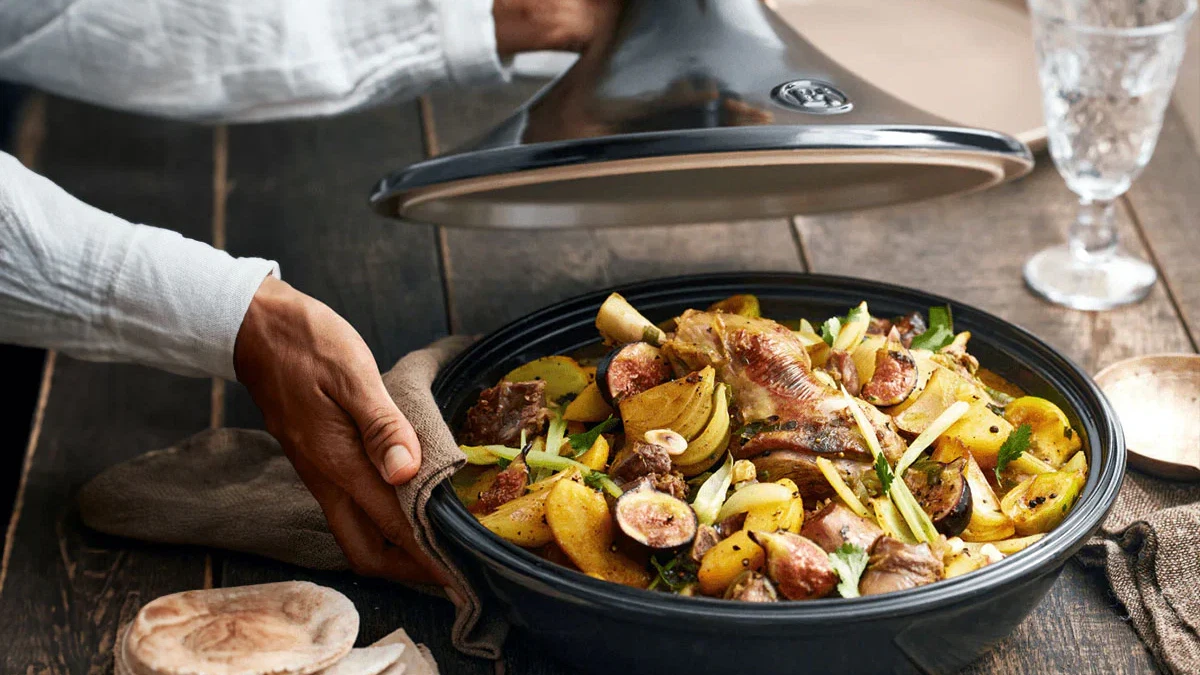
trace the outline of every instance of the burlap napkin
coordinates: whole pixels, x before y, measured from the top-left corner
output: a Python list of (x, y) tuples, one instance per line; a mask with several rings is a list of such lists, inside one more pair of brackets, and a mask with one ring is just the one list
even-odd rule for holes
[[(108, 469), (85, 485), (78, 499), (84, 523), (100, 532), (158, 542), (216, 547), (260, 555), (314, 569), (347, 569), (349, 565), (329, 532), (319, 506), (300, 481), (275, 440), (264, 431), (223, 429), (199, 433), (169, 448), (155, 451)], [(460, 562), (437, 537), (425, 507), (434, 487), (466, 463), (429, 390), (437, 371), (471, 342), (469, 338), (449, 337), (403, 358), (383, 377), (387, 390), (416, 429), (423, 450), (422, 468), (416, 479), (396, 490), (420, 545), (453, 581), (444, 593), (457, 607), (452, 633), (453, 644), (468, 655), (497, 659), (508, 627), (497, 611), (487, 611)]]
[(1181, 675), (1200, 674), (1200, 485), (1162, 481), (1130, 470), (1117, 500), (1099, 535), (1090, 540), (1079, 556), (1082, 564), (1103, 570), (1115, 594), (1125, 606), (1132, 624), (1163, 670)]

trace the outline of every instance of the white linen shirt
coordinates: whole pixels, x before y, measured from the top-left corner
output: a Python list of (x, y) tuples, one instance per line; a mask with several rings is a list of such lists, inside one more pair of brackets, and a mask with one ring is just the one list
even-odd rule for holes
[[(250, 121), (333, 114), (394, 98), (414, 96), (437, 82), (481, 84), (509, 77), (497, 56), (490, 0), (0, 0), (0, 78), (113, 108), (191, 120)], [(168, 230), (131, 224), (81, 202), (0, 152), (0, 342), (55, 348), (82, 359), (135, 362), (189, 375), (234, 378), (233, 346), (247, 307), (265, 276), (279, 273), (276, 263), (254, 258), (239, 259)]]

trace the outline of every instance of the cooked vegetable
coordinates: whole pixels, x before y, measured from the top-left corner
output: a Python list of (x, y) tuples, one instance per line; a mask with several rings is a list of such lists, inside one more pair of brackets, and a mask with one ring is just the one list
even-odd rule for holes
[(665, 448), (668, 455), (675, 457), (684, 453), (688, 447), (688, 441), (678, 433), (670, 429), (654, 429), (649, 431), (645, 432), (644, 437), (647, 443), (658, 445)]
[(723, 597), (729, 600), (737, 600), (747, 602), (778, 602), (778, 596), (774, 586), (767, 577), (757, 571), (745, 571), (738, 575), (727, 589)]
[(750, 294), (743, 294), (739, 295), (735, 295), (713, 304), (708, 309), (708, 311), (729, 313), (754, 318), (758, 318), (762, 316), (759, 300), (757, 296)]
[(937, 351), (950, 344), (954, 338), (952, 314), (949, 306), (929, 308), (929, 328), (911, 340), (910, 349), (927, 349), (933, 351)]
[(643, 488), (626, 492), (617, 500), (614, 512), (615, 520), (623, 532), (633, 540), (652, 549), (676, 548), (692, 541), (696, 533), (698, 523), (695, 514), (687, 503), (670, 495), (648, 488)]
[(689, 443), (685, 452), (673, 459), (677, 469), (685, 476), (689, 477), (700, 474), (707, 470), (718, 460), (729, 444), (731, 433), (731, 419), (729, 415), (727, 389), (725, 384), (719, 382), (714, 389), (712, 414), (703, 431)]
[(995, 473), (998, 483), (1001, 479), (1001, 472), (1013, 461), (1021, 457), (1029, 447), (1029, 441), (1031, 433), (1031, 427), (1027, 424), (1022, 424), (1011, 431), (997, 452), (997, 462), (995, 468)]
[(755, 483), (744, 487), (734, 492), (725, 502), (717, 516), (717, 520), (720, 521), (735, 515), (747, 512), (753, 508), (768, 506), (773, 508), (785, 505), (793, 498), (795, 491), (783, 485), (776, 483)]
[(843, 503), (856, 514), (864, 518), (870, 517), (870, 513), (842, 478), (830, 460), (823, 457), (816, 458), (816, 463), (820, 470)]
[[(530, 493), (501, 505), (493, 512), (479, 518), (481, 524), (494, 533), (510, 542), (523, 547), (539, 547), (551, 542), (554, 537), (548, 524), (547, 507), (548, 496), (553, 490), (542, 490)], [(578, 483), (581, 475), (577, 472), (560, 474), (563, 477), (555, 481), (554, 485), (569, 483), (589, 492), (592, 491)]]
[(1023, 536), (1048, 532), (1063, 521), (1082, 489), (1085, 478), (1076, 472), (1065, 471), (1035, 476), (1025, 480), (1006, 495), (1001, 502), (1001, 509), (1012, 519), (1016, 533)]
[(905, 472), (904, 480), (923, 510), (928, 514), (938, 531), (947, 536), (955, 536), (961, 533), (969, 523), (972, 512), (972, 494), (965, 476), (967, 463), (965, 458), (961, 457), (948, 463), (943, 463), (930, 460), (916, 463)]
[(592, 382), (585, 387), (576, 398), (568, 404), (563, 413), (563, 418), (568, 421), (589, 422), (599, 422), (611, 417), (614, 412), (612, 408), (602, 395), (596, 383)]
[(589, 430), (576, 434), (572, 434), (567, 439), (574, 453), (578, 454), (586, 451), (594, 447), (595, 441), (605, 433), (614, 429), (619, 425), (619, 421), (610, 416), (599, 424), (596, 425)]
[(546, 493), (544, 508), (545, 524), (551, 532), (553, 539), (581, 571), (592, 576), (623, 585), (645, 588), (650, 583), (650, 575), (642, 564), (613, 549), (613, 523), (604, 497), (579, 482), (562, 480)]
[(620, 401), (619, 406), (627, 438), (641, 439), (647, 430), (669, 428), (690, 440), (698, 436), (712, 417), (715, 385), (715, 371), (711, 368), (706, 368), (680, 379), (665, 383)]
[(731, 483), (733, 460), (732, 456), (728, 456), (726, 462), (702, 484), (694, 500), (692, 506), (701, 524), (710, 525), (717, 521)]
[(546, 400), (551, 403), (558, 403), (566, 397), (576, 395), (583, 391), (590, 382), (588, 374), (574, 359), (566, 356), (549, 356), (532, 361), (514, 369), (504, 376), (502, 381), (513, 382), (543, 381), (546, 383), (545, 394)]
[(751, 539), (748, 533), (740, 530), (718, 543), (707, 552), (702, 559), (698, 574), (698, 578), (701, 592), (711, 596), (721, 596), (735, 579), (744, 571), (762, 571), (766, 557), (763, 549)]
[(1030, 453), (1056, 468), (1060, 467), (1081, 448), (1081, 438), (1074, 431), (1062, 410), (1052, 403), (1042, 398), (1026, 396), (1014, 399), (1005, 407), (1004, 414), (1005, 419), (1015, 426), (1027, 425), (1031, 428)]
[(858, 588), (861, 576), (867, 566), (869, 557), (865, 549), (855, 544), (847, 542), (828, 554), (831, 563), (838, 576), (837, 590), (841, 596), (847, 598), (860, 597)]
[(803, 600), (819, 598), (829, 594), (838, 582), (839, 577), (829, 557), (823, 549), (801, 535), (788, 532), (751, 532), (749, 537), (766, 551), (766, 565), (767, 575), (774, 583), (780, 594), (791, 600)]
[(991, 411), (985, 402), (978, 401), (971, 404), (967, 412), (938, 439), (939, 444), (956, 444), (968, 451), (984, 471), (992, 471), (997, 465), (1000, 449), (1013, 431), (1012, 427), (1008, 422)]
[(608, 403), (614, 404), (625, 398), (635, 395), (671, 380), (672, 374), (672, 367), (658, 347), (645, 342), (635, 342), (627, 344), (618, 345), (598, 363), (596, 383), (601, 394)]
[(876, 352), (876, 360), (871, 379), (862, 386), (861, 397), (869, 403), (879, 406), (893, 406), (906, 400), (916, 387), (918, 379), (917, 366), (915, 360), (901, 342), (897, 331), (893, 328), (887, 339), (885, 346)]
[(451, 478), (454, 491), (486, 529), (549, 560), (608, 581), (687, 596), (700, 594), (744, 602), (798, 601), (837, 593), (844, 597), (892, 592), (968, 573), (1022, 551), (1066, 518), (1088, 478), (1088, 458), (1064, 411), (1045, 399), (1032, 397), (981, 365), (970, 350), (971, 332), (955, 333), (949, 307), (932, 307), (928, 327), (919, 312), (890, 319), (872, 318), (865, 301), (843, 316), (815, 324), (803, 319), (782, 324), (763, 317), (756, 296), (738, 296), (652, 324), (617, 293), (610, 295), (596, 316), (596, 325), (611, 351), (593, 367), (598, 351), (537, 359), (508, 373), (505, 380), (479, 394), (457, 436), (469, 464)]
[(622, 343), (644, 341), (656, 346), (660, 345), (665, 337), (663, 331), (643, 316), (620, 295), (613, 292), (601, 306), (596, 318), (596, 326), (601, 336), (609, 343)]

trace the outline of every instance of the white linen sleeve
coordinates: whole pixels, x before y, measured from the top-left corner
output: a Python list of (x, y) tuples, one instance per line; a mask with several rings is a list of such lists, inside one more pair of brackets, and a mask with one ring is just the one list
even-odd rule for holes
[(233, 352), (237, 334), (253, 295), (267, 275), (279, 275), (276, 263), (256, 258), (238, 259), (208, 245), (159, 228), (132, 224), (81, 202), (46, 179), (26, 169), (14, 157), (0, 152), (0, 342), (52, 348), (85, 360), (135, 362), (186, 375), (234, 378)]
[(215, 121), (253, 121), (333, 114), (399, 97), (414, 97), (436, 83), (472, 85), (508, 80), (509, 74), (496, 52), (492, 0), (58, 0), (54, 2), (0, 2), (0, 77), (109, 107), (176, 118)]

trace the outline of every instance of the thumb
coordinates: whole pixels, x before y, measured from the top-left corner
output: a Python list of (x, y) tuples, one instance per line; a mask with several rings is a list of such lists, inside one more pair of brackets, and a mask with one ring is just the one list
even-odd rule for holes
[(386, 482), (393, 485), (405, 484), (417, 474), (421, 461), (421, 451), (418, 439), (412, 425), (400, 411), (386, 390), (380, 377), (376, 374), (372, 381), (361, 383), (342, 404), (354, 419), (367, 454)]

